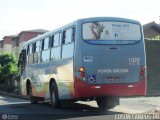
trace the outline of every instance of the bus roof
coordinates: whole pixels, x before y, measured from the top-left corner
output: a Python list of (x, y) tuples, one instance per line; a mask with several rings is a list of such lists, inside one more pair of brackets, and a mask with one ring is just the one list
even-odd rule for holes
[(79, 21), (83, 22), (96, 21), (102, 21), (106, 20), (107, 21), (111, 21), (124, 22), (128, 22), (137, 24), (141, 24), (140, 23), (139, 21), (130, 19), (117, 17), (90, 17), (92, 18), (87, 18), (76, 20)]

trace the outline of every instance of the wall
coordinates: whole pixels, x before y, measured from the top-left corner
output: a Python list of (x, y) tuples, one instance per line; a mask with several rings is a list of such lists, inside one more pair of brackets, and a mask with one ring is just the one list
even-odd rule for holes
[(19, 36), (12, 39), (12, 54), (14, 54), (17, 59), (19, 56)]
[(3, 49), (4, 54), (5, 52), (12, 53), (12, 39), (15, 37), (10, 36), (6, 36), (5, 38), (4, 36)]

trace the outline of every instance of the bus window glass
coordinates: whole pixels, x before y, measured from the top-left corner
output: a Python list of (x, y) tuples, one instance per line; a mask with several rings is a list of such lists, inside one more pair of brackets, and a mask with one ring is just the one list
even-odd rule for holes
[(62, 58), (69, 58), (73, 57), (74, 43), (70, 44), (68, 44), (63, 46), (62, 49)]
[(40, 61), (40, 53), (36, 52), (35, 54), (34, 52), (34, 63), (39, 63)]
[(61, 46), (62, 43), (62, 32), (60, 32), (59, 35), (59, 42)]
[(64, 37), (65, 37), (64, 40), (64, 44), (67, 44), (72, 42), (72, 29), (67, 29), (64, 34), (65, 34)]
[(59, 33), (58, 33), (54, 35), (54, 46), (53, 44), (54, 47), (59, 46)]
[(49, 48), (53, 47), (53, 41), (52, 36), (49, 36)]
[(35, 47), (35, 52), (39, 52), (40, 50), (40, 41), (38, 41), (34, 44), (36, 44)]
[(32, 55), (33, 51), (33, 48), (34, 44), (32, 42), (29, 46), (29, 50), (28, 59), (28, 64), (32, 64), (33, 62), (33, 53)]
[(49, 37), (48, 37), (44, 39), (43, 42), (43, 50), (45, 50), (49, 48)]
[(35, 53), (36, 47), (36, 42), (32, 43), (32, 53)]
[(39, 63), (40, 61), (40, 51), (39, 53), (40, 49), (40, 41), (36, 41), (34, 45), (35, 47), (35, 48), (34, 52), (35, 50), (34, 55), (34, 59), (33, 57), (34, 61), (32, 62), (36, 63)]
[(42, 51), (42, 57), (41, 55), (42, 61), (43, 62), (45, 62), (50, 60), (50, 50), (49, 49), (47, 50)]
[(54, 47), (56, 48), (52, 48), (51, 51), (51, 60), (56, 60), (60, 59), (61, 55), (61, 47)]
[(123, 22), (92, 22), (90, 23), (84, 23), (83, 26), (83, 31), (82, 35), (84, 40), (140, 40), (141, 38), (141, 32), (140, 25), (135, 24), (131, 23)]
[(29, 47), (29, 54), (32, 54), (33, 48), (33, 44), (30, 44)]
[(50, 45), (51, 43), (50, 47), (52, 48), (54, 45), (54, 35), (51, 35)]

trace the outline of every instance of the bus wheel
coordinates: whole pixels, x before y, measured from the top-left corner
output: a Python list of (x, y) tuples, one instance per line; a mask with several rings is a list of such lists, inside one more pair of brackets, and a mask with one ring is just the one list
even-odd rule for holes
[(110, 109), (116, 106), (117, 105), (119, 105), (119, 97), (109, 96), (105, 96), (101, 97), (97, 97), (96, 99), (97, 105), (98, 105), (100, 109)]
[(100, 109), (107, 109), (107, 97), (97, 97), (96, 100), (97, 104)]
[(54, 108), (60, 108), (61, 106), (60, 100), (59, 100), (58, 96), (58, 92), (57, 87), (55, 83), (52, 83), (51, 86), (50, 91), (50, 95), (51, 103)]
[(30, 102), (33, 104), (37, 104), (38, 102), (34, 96), (33, 97), (32, 88), (30, 84), (29, 86), (29, 94)]

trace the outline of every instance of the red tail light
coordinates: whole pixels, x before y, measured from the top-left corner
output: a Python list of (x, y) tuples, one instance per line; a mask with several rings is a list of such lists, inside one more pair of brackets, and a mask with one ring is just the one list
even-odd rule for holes
[(142, 66), (140, 70), (140, 76), (145, 77), (145, 74), (146, 70), (145, 66)]
[(83, 72), (80, 73), (81, 77), (85, 77), (85, 73)]
[(142, 76), (144, 76), (145, 72), (143, 71), (141, 71), (140, 74)]

